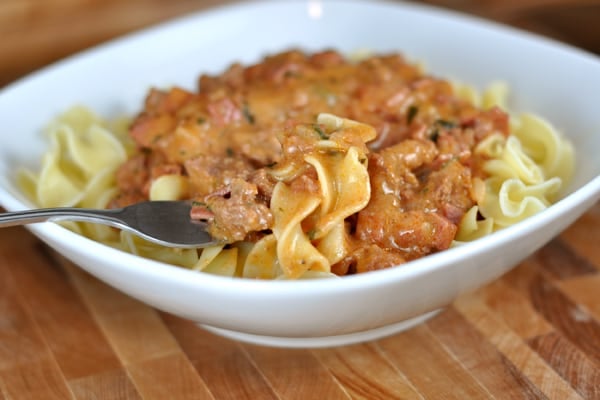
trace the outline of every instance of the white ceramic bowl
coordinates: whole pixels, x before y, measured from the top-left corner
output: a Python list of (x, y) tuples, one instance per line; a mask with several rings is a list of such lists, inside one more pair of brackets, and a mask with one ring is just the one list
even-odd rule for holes
[(423, 60), (432, 72), (481, 86), (500, 78), (513, 87), (512, 108), (517, 111), (532, 111), (545, 116), (571, 139), (577, 151), (577, 171), (565, 197), (544, 212), (517, 225), (470, 244), (412, 262), (401, 267), (336, 279), (304, 281), (256, 281), (223, 278), (186, 270), (120, 252), (70, 232), (52, 223), (29, 226), (40, 238), (92, 274), (128, 294), (158, 308), (195, 321), (226, 336), (257, 343), (285, 346), (329, 346), (368, 340), (399, 331), (424, 320), (465, 291), (472, 290), (500, 276), (567, 227), (600, 197), (600, 59), (567, 46), (497, 25), (437, 9), (400, 3), (314, 1), (246, 3), (186, 17), (124, 38), (60, 62), (4, 89), (0, 94), (0, 202), (8, 211), (31, 207), (14, 183), (14, 173), (17, 165), (35, 166), (47, 145), (39, 131), (55, 115), (77, 103), (86, 104), (105, 116), (138, 110), (149, 87), (177, 85), (193, 88), (200, 72), (217, 73), (234, 61), (254, 62), (264, 55), (293, 47), (315, 50), (331, 47), (347, 52), (364, 48), (379, 51), (400, 51), (415, 60)]

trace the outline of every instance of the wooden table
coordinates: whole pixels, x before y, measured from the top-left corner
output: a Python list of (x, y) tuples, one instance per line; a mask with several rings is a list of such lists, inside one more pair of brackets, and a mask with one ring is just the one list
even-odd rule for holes
[[(281, 350), (237, 343), (200, 330), (194, 323), (158, 311), (117, 292), (59, 257), (22, 228), (0, 229), (0, 399), (226, 399), (391, 399), (396, 398), (455, 399), (519, 398), (600, 399), (600, 203), (552, 242), (502, 278), (475, 292), (459, 298), (453, 305), (433, 319), (409, 331), (371, 343), (321, 350)], [(213, 1), (103, 0), (2, 0), (0, 7), (0, 85), (69, 53), (141, 26), (217, 3)], [(599, 34), (589, 36), (591, 31), (599, 32), (600, 1), (508, 1), (439, 1), (435, 2), (545, 33), (600, 53)]]

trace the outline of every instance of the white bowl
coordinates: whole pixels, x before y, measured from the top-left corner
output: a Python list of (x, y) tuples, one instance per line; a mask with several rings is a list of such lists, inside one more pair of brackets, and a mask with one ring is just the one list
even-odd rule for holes
[(348, 52), (365, 48), (377, 51), (400, 51), (412, 59), (424, 61), (430, 71), (480, 86), (501, 78), (515, 91), (510, 104), (515, 111), (531, 111), (545, 116), (571, 139), (576, 149), (577, 169), (566, 196), (547, 210), (519, 224), (472, 243), (415, 261), (400, 267), (343, 278), (305, 281), (255, 281), (211, 276), (136, 257), (99, 244), (50, 223), (29, 226), (33, 233), (90, 273), (126, 293), (157, 308), (190, 319), (224, 335), (247, 341), (277, 346), (331, 346), (373, 339), (407, 328), (429, 317), (462, 293), (479, 287), (502, 275), (569, 225), (600, 198), (600, 62), (598, 58), (561, 44), (490, 23), (433, 8), (400, 3), (313, 1), (246, 3), (189, 16), (109, 43), (44, 69), (4, 89), (0, 94), (0, 202), (8, 211), (31, 207), (14, 182), (17, 165), (35, 166), (47, 145), (39, 131), (56, 114), (80, 102), (107, 116), (122, 112), (136, 113), (149, 87), (177, 85), (193, 88), (200, 72), (217, 73), (234, 61), (253, 62), (264, 55), (293, 47), (315, 50), (329, 47)]

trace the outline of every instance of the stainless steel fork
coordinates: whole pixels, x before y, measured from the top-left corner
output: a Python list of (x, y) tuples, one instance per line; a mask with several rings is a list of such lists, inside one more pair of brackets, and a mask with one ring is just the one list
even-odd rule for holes
[(35, 209), (15, 212), (0, 213), (0, 227), (5, 227), (50, 221), (54, 222), (63, 221), (75, 221), (97, 223), (111, 226), (131, 232), (151, 242), (170, 247), (187, 248), (201, 248), (219, 243), (206, 232), (207, 223), (190, 219), (191, 202), (186, 201), (148, 201), (117, 209), (52, 208)]

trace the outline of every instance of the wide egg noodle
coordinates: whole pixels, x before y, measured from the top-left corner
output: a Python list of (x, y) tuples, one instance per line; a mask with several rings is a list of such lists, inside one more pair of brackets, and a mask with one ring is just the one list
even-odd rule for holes
[(223, 249), (224, 245), (216, 245), (205, 248), (202, 252), (198, 260), (192, 268), (195, 270), (202, 271), (212, 263), (218, 255)]
[(324, 198), (321, 207), (321, 216), (316, 225), (315, 238), (320, 238), (332, 229), (333, 225), (343, 223), (344, 219), (357, 212), (366, 206), (370, 198), (370, 180), (366, 166), (367, 160), (365, 154), (360, 154), (357, 148), (351, 147), (345, 155), (339, 154), (321, 154), (314, 156), (308, 156), (304, 159), (315, 168), (318, 174)]
[[(102, 242), (118, 242), (118, 230), (112, 227), (103, 224), (83, 223), (77, 223), (81, 233), (86, 236)], [(109, 200), (113, 198), (116, 193), (116, 190), (110, 190), (100, 197), (98, 203), (103, 205), (94, 208), (105, 208)]]
[(350, 246), (348, 230), (343, 219), (335, 223), (327, 233), (327, 234), (317, 241), (316, 248), (326, 257), (330, 264), (333, 264), (343, 259), (349, 253)]
[[(557, 132), (548, 122), (533, 114), (522, 114), (517, 118), (511, 117), (511, 134), (507, 139), (498, 134), (493, 134), (482, 140), (474, 150), (476, 154), (487, 158), (483, 165), (483, 170), (489, 175), (485, 182), (484, 195), (479, 198), (476, 205), (467, 212), (461, 221), (454, 245), (480, 238), (489, 234), (496, 230), (512, 225), (547, 208), (558, 195), (563, 185), (570, 177), (574, 167), (574, 153), (572, 145)], [(508, 95), (508, 86), (502, 83), (495, 83), (481, 97), (481, 106), (485, 108), (496, 106), (506, 109), (506, 99)], [(461, 87), (462, 93), (470, 93), (469, 88)]]
[(478, 205), (471, 207), (463, 217), (460, 224), (456, 237), (453, 243), (455, 245), (475, 240), (486, 236), (490, 234), (494, 231), (494, 219), (490, 217), (483, 219), (478, 219), (479, 207)]
[(195, 270), (229, 277), (242, 276), (248, 252), (252, 250), (252, 244), (247, 242), (239, 242), (226, 249), (224, 244), (219, 244), (202, 249), (197, 262), (191, 268)]
[(490, 176), (500, 177), (505, 179), (514, 178), (518, 179), (528, 184), (537, 184), (545, 180), (544, 172), (524, 151), (519, 140), (514, 136), (509, 136), (506, 140), (502, 151), (499, 158), (490, 160), (484, 163), (483, 170)]
[[(44, 155), (40, 173), (37, 180), (37, 186), (34, 200), (42, 207), (57, 207), (80, 206), (88, 191), (98, 192), (98, 175), (108, 176), (113, 174), (119, 164), (125, 161), (127, 156), (124, 148), (111, 132), (101, 126), (101, 122), (93, 113), (81, 107), (75, 107), (57, 118), (49, 127), (47, 132), (51, 143), (49, 152)], [(112, 183), (107, 183), (105, 189), (109, 187)]]
[(468, 102), (473, 105), (478, 107), (481, 105), (482, 101), (480, 92), (473, 87), (474, 86), (464, 84), (457, 81), (453, 81), (451, 82), (453, 89), (454, 93), (460, 98)]
[[(111, 132), (98, 125), (101, 121), (88, 111), (79, 107), (67, 112), (52, 125), (48, 133), (51, 137), (54, 158), (45, 158), (39, 180), (42, 184), (38, 185), (37, 202), (44, 207), (71, 206), (90, 208), (106, 208), (109, 201), (116, 193), (114, 173), (118, 164), (126, 160), (126, 152)], [(63, 226), (97, 240), (104, 241), (116, 240), (116, 232), (111, 227), (95, 224), (64, 222)]]
[(496, 226), (500, 228), (509, 226), (538, 213), (548, 207), (551, 203), (549, 198), (555, 195), (561, 185), (561, 180), (555, 177), (534, 185), (527, 185), (523, 182), (517, 179), (512, 179), (502, 180), (496, 177), (486, 180), (486, 184), (488, 193), (480, 205), (480, 210), (482, 214), (488, 218), (492, 218)]
[[(97, 209), (105, 209), (108, 205), (110, 201), (117, 194), (117, 190), (115, 186), (114, 175), (114, 169), (107, 167), (91, 179), (82, 197), (77, 205), (79, 207)], [(104, 241), (118, 241), (118, 232), (113, 228), (102, 224), (86, 223), (77, 223), (81, 233), (95, 240)]]
[(478, 143), (474, 150), (475, 154), (482, 155), (490, 159), (496, 159), (501, 158), (503, 153), (506, 142), (506, 138), (502, 135), (498, 133), (494, 133), (486, 137)]
[(203, 270), (204, 272), (209, 273), (216, 275), (231, 277), (235, 276), (237, 267), (238, 253), (239, 249), (236, 247), (226, 249), (222, 249), (216, 256)]
[[(319, 209), (319, 216), (311, 234), (312, 238), (316, 240), (316, 247), (328, 260), (331, 265), (344, 258), (349, 253), (349, 242), (345, 219), (364, 208), (370, 200), (370, 179), (368, 174), (367, 165), (366, 149), (348, 145), (343, 142), (344, 138), (351, 140), (356, 136), (362, 144), (376, 138), (376, 132), (371, 126), (330, 114), (322, 113), (317, 118), (318, 123), (324, 125), (328, 131), (333, 131), (334, 140), (323, 140), (318, 144), (323, 151), (305, 157), (305, 161), (313, 166), (316, 170), (321, 188), (323, 199)], [(339, 147), (346, 150), (346, 154), (339, 153)], [(327, 151), (327, 149), (334, 149), (337, 144), (338, 151)]]
[(168, 175), (163, 175), (155, 179), (150, 186), (149, 195), (149, 199), (153, 201), (160, 201), (179, 200), (187, 198), (188, 194), (188, 179), (184, 176), (173, 174), (166, 174)]
[(507, 84), (501, 81), (496, 81), (498, 82), (493, 82), (487, 86), (487, 88), (483, 91), (483, 95), (481, 97), (481, 107), (485, 109), (489, 109), (494, 107), (498, 107), (504, 110), (508, 109), (507, 105), (507, 101), (509, 92), (509, 88)]
[(320, 215), (311, 234), (312, 238), (320, 241), (317, 247), (325, 256), (331, 264), (338, 262), (348, 254), (348, 242), (346, 238), (345, 219), (364, 208), (370, 199), (370, 190), (369, 177), (366, 165), (366, 156), (360, 153), (356, 147), (351, 147), (346, 154), (334, 153), (327, 153), (308, 156), (304, 159), (314, 167), (317, 172), (323, 195), (323, 199), (319, 211)]
[[(335, 168), (338, 164), (340, 159), (344, 155), (341, 153), (333, 150), (328, 153), (323, 154), (319, 153), (315, 154), (310, 154), (304, 157), (305, 162), (313, 166), (317, 174), (321, 193), (321, 201), (319, 207), (321, 216), (327, 215), (335, 204), (338, 196), (338, 187), (336, 187), (335, 174)], [(323, 235), (323, 232), (315, 232), (313, 234), (313, 238), (317, 238)]]
[(492, 82), (481, 92), (471, 85), (463, 83), (457, 80), (452, 80), (451, 83), (454, 93), (460, 98), (477, 107), (485, 109), (489, 109), (494, 107), (498, 107), (504, 110), (508, 109), (507, 104), (507, 100), (509, 92), (509, 87), (506, 82), (500, 81)]
[(56, 130), (56, 136), (65, 143), (63, 145), (66, 157), (77, 171), (87, 177), (92, 176), (108, 166), (113, 167), (119, 165), (125, 161), (127, 157), (126, 151), (121, 143), (107, 130), (97, 125), (93, 124), (82, 131), (77, 131), (68, 126), (64, 126)]
[(512, 133), (518, 138), (522, 145), (524, 150), (535, 162), (543, 171), (546, 177), (559, 177), (565, 182), (571, 178), (574, 168), (574, 150), (572, 144), (560, 135), (549, 122), (536, 115), (525, 113), (518, 118)]
[(265, 236), (253, 245), (247, 256), (243, 267), (242, 276), (246, 278), (259, 279), (274, 279), (280, 276), (284, 275), (280, 265), (277, 253), (277, 239), (273, 233)]
[(297, 192), (293, 190), (284, 182), (278, 182), (275, 186), (271, 202), (271, 208), (274, 218), (273, 234), (277, 240), (276, 252), (280, 265), (286, 276), (293, 278), (300, 276), (308, 270), (329, 271), (330, 267), (328, 260), (319, 252), (311, 242), (308, 236), (303, 230), (301, 224), (303, 220), (316, 210), (321, 201), (321, 196), (305, 192)]
[(325, 126), (327, 130), (331, 132), (332, 136), (336, 137), (340, 135), (334, 135), (339, 131), (347, 132), (349, 135), (358, 137), (363, 144), (376, 138), (377, 134), (375, 129), (370, 125), (345, 118), (342, 118), (332, 114), (326, 113), (320, 113), (317, 117), (317, 123)]
[[(315, 271), (310, 270), (305, 272), (305, 273), (298, 277), (292, 279), (301, 280), (317, 279), (330, 278), (340, 278), (339, 276), (331, 272)], [(285, 275), (281, 275), (275, 278), (277, 280), (290, 280), (291, 278), (285, 276)]]
[(237, 254), (236, 267), (233, 276), (240, 277), (244, 276), (244, 270), (246, 263), (246, 261), (250, 253), (253, 249), (255, 244), (254, 242), (246, 241), (239, 241), (229, 246), (237, 248)]
[(106, 122), (88, 108), (80, 105), (75, 105), (65, 111), (52, 121), (51, 121), (47, 127), (46, 132), (50, 134), (61, 126), (68, 126), (76, 132), (85, 132), (92, 124), (105, 126)]
[(42, 207), (72, 207), (77, 205), (80, 201), (84, 194), (85, 188), (85, 183), (61, 163), (62, 155), (61, 149), (57, 146), (52, 146), (51, 151), (44, 155), (38, 180), (38, 185), (35, 194), (35, 200), (38, 205)]
[(483, 168), (489, 176), (485, 181), (485, 194), (478, 202), (477, 212), (484, 218), (478, 220), (472, 210), (465, 215), (461, 221), (456, 240), (460, 242), (473, 240), (486, 235), (494, 231), (514, 224), (547, 208), (558, 194), (563, 182), (561, 178), (555, 177), (547, 178), (541, 166), (526, 154), (524, 148), (517, 137), (511, 135), (503, 143), (498, 137), (491, 137), (481, 142), (475, 151), (477, 153), (496, 157), (484, 162)]
[(163, 262), (169, 264), (181, 266), (190, 269), (198, 263), (198, 251), (195, 249), (170, 248), (158, 245), (147, 241), (138, 236), (126, 231), (120, 231), (120, 243), (116, 246), (120, 249), (139, 256)]
[(37, 197), (37, 188), (39, 184), (39, 178), (37, 174), (30, 170), (25, 168), (18, 168), (16, 176), (17, 186), (21, 189), (27, 198), (35, 200)]

